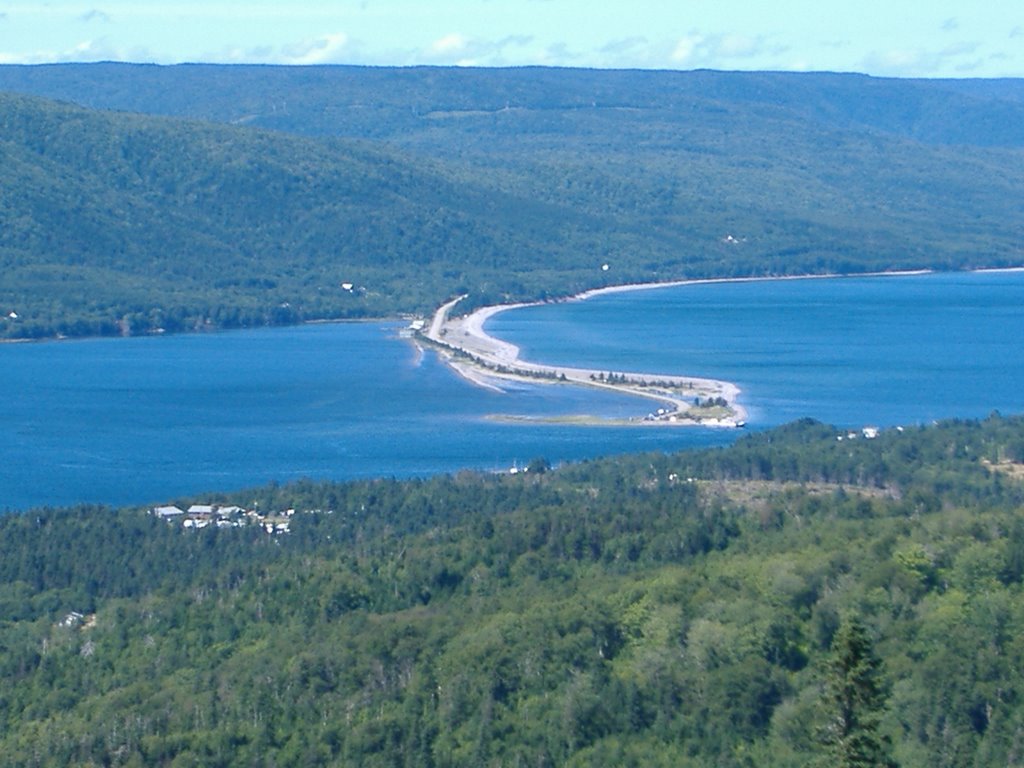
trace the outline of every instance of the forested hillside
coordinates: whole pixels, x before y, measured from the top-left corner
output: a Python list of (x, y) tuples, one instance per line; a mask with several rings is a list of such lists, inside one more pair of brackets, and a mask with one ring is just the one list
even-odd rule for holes
[[(566, 295), (605, 284), (699, 277), (1019, 265), (1024, 260), (1018, 235), (1024, 197), (1024, 106), (1017, 81), (904, 81), (824, 74), (613, 72), (533, 68), (509, 70), (191, 66), (161, 67), (110, 64), (0, 68), (0, 88), (77, 101), (87, 109), (9, 94), (0, 98), (0, 337), (36, 337), (182, 330), (427, 311), (451, 295), (469, 292), (467, 305)], [(102, 112), (96, 109), (134, 110), (161, 117)]]
[[(19, 317), (4, 328), (9, 336), (84, 335), (288, 323), (305, 319), (357, 317), (430, 309), (444, 290), (466, 290), (467, 281), (507, 276), (510, 282), (530, 265), (507, 268), (514, 253), (529, 251), (570, 269), (561, 241), (594, 242), (586, 233), (589, 219), (557, 205), (524, 201), (452, 176), (426, 161), (413, 162), (388, 149), (342, 140), (318, 141), (200, 123), (96, 112), (22, 97), (0, 96), (0, 124), (3, 185), (0, 189), (0, 257), (4, 278), (0, 288), (3, 316), (13, 310)], [(540, 285), (548, 270), (530, 278)]]
[(603, 460), (510, 476), (465, 474), (422, 480), (276, 486), (204, 500), (297, 511), (288, 534), (272, 535), (254, 527), (188, 530), (137, 510), (49, 509), (0, 517), (0, 753), (10, 766), (481, 765), (772, 766), (835, 765), (858, 749), (879, 766), (1016, 765), (1024, 732), (1023, 647), (1024, 531), (1024, 419), (993, 417), (883, 433), (873, 440), (804, 421), (712, 451)]

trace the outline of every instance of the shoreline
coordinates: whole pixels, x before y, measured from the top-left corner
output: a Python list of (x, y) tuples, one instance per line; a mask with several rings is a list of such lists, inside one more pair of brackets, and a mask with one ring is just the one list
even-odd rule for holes
[[(606, 294), (692, 285), (751, 282), (826, 279), (841, 279), (867, 277), (895, 277), (934, 274), (1015, 273), (1024, 272), (1024, 266), (986, 267), (958, 270), (939, 270), (930, 268), (852, 273), (824, 273), (778, 276), (763, 276), (704, 278), (692, 278), (644, 283), (627, 283), (584, 290), (578, 293), (560, 298), (487, 306), (473, 311), (494, 310), (483, 321), (496, 314), (509, 309), (580, 300)], [(394, 322), (407, 322), (412, 313), (400, 313), (395, 315), (375, 317), (333, 318), (310, 319), (282, 325), (256, 325), (226, 328), (194, 329), (170, 332), (156, 331), (130, 335), (116, 334), (100, 334), (80, 336), (16, 337), (0, 338), (0, 345), (11, 344), (88, 341), (97, 339), (158, 338), (172, 336), (217, 334), (260, 329), (299, 327), (307, 325)]]
[[(520, 350), (516, 345), (488, 334), (484, 329), (486, 322), (500, 313), (514, 309), (571, 301), (584, 301), (592, 297), (617, 293), (696, 285), (777, 281), (873, 277), (899, 277), (935, 274), (934, 269), (912, 269), (849, 274), (833, 273), (781, 276), (759, 276), (724, 278), (698, 278), (642, 283), (629, 283), (586, 290), (566, 298), (493, 305), (477, 308), (468, 315), (453, 319), (448, 316), (465, 295), (446, 302), (436, 310), (429, 324), (417, 333), (417, 338), (434, 346), (455, 371), (475, 385), (501, 391), (493, 379), (534, 383), (563, 384), (605, 389), (632, 396), (643, 397), (661, 402), (664, 407), (635, 420), (592, 419), (593, 423), (665, 424), (719, 427), (745, 427), (747, 412), (738, 401), (741, 391), (735, 383), (712, 379), (645, 372), (616, 372), (617, 381), (606, 380), (601, 370), (539, 364), (520, 359)], [(998, 272), (1024, 272), (1024, 266), (965, 270), (971, 273)], [(725, 406), (715, 410), (694, 406), (694, 399), (706, 401), (724, 402)], [(561, 421), (580, 423), (578, 417), (567, 417)], [(666, 386), (652, 386), (651, 379)]]
[[(647, 414), (631, 419), (602, 419), (595, 417), (566, 416), (553, 421), (565, 423), (696, 426), (738, 428), (745, 426), (746, 410), (738, 403), (739, 389), (734, 383), (714, 379), (647, 372), (623, 371), (606, 372), (601, 370), (535, 363), (521, 359), (516, 345), (489, 335), (483, 327), (488, 319), (509, 309), (540, 305), (545, 302), (530, 302), (482, 307), (465, 316), (452, 319), (449, 314), (465, 296), (460, 296), (438, 307), (429, 325), (420, 330), (418, 339), (435, 347), (448, 365), (474, 385), (502, 391), (492, 380), (584, 386), (646, 399), (657, 404)], [(523, 418), (500, 417), (522, 422)]]
[[(585, 300), (602, 295), (696, 285), (700, 285), (828, 279), (851, 279), (865, 277), (894, 277), (917, 276), (941, 273), (932, 269), (915, 269), (856, 273), (828, 273), (779, 276), (762, 276), (707, 278), (692, 278), (644, 283), (627, 283), (590, 289), (561, 298), (490, 305), (473, 310), (466, 320), (474, 319), (479, 314), (480, 332), (486, 335), (481, 326), (492, 317), (502, 312), (514, 309)], [(1023, 267), (985, 268), (964, 271), (968, 273), (1003, 272), (1024, 272)], [(496, 342), (518, 349), (511, 343), (490, 337)]]

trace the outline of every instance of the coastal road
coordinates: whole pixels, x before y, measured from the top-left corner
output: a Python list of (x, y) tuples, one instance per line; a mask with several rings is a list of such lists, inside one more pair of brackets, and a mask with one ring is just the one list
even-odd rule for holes
[(437, 343), (444, 343), (441, 333), (447, 319), (448, 314), (455, 305), (467, 297), (466, 293), (442, 305), (437, 309), (425, 337)]

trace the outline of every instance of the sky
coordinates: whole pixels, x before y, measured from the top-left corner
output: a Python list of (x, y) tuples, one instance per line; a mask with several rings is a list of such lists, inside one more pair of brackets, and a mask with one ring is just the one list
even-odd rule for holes
[(904, 77), (1024, 77), (1024, 2), (1017, 0), (695, 0), (329, 0), (290, 3), (266, 0), (113, 0), (0, 2), (0, 64), (103, 61), (309, 64), (508, 66), (531, 65), (606, 68), (837, 71)]

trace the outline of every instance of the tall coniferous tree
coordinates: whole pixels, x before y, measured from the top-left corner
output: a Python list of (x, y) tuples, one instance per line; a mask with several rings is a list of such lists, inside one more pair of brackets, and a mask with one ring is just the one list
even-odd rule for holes
[(892, 757), (890, 740), (880, 732), (880, 721), (886, 705), (887, 693), (883, 682), (881, 661), (876, 654), (868, 631), (857, 616), (848, 616), (843, 621), (834, 638), (826, 678), (826, 705), (828, 709), (828, 720), (822, 731), (822, 740), (827, 749), (827, 764), (833, 768), (894, 768), (897, 764)]

